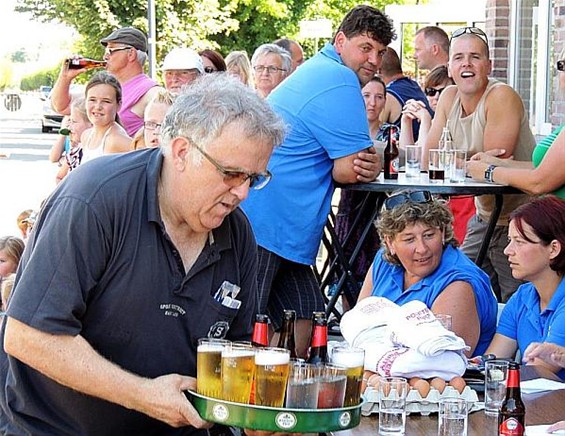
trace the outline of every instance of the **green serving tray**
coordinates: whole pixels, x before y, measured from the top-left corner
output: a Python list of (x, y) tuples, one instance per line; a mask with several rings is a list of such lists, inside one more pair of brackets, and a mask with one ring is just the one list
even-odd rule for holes
[(278, 408), (236, 403), (203, 396), (193, 391), (188, 391), (187, 396), (202, 418), (209, 421), (236, 427), (267, 431), (308, 433), (313, 432), (340, 431), (358, 426), (360, 421), (362, 403), (355, 406), (333, 409), (296, 409)]

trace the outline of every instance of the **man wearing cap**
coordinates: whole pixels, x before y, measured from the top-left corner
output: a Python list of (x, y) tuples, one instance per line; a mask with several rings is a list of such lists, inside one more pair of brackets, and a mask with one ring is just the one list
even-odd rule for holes
[[(143, 125), (143, 115), (146, 106), (153, 98), (160, 88), (157, 83), (144, 73), (143, 67), (147, 57), (148, 46), (145, 34), (136, 28), (130, 27), (125, 27), (116, 30), (99, 42), (106, 47), (104, 57), (107, 64), (106, 69), (117, 78), (122, 87), (123, 100), (119, 113), (120, 119), (129, 136), (133, 136)], [(70, 85), (74, 78), (87, 69), (70, 70), (65, 62), (51, 93), (51, 100), (53, 109), (62, 114), (70, 114), (71, 97), (69, 91)]]
[(200, 55), (195, 51), (189, 48), (174, 48), (165, 57), (162, 67), (164, 74), (165, 86), (168, 91), (174, 94), (178, 94), (184, 86), (195, 80), (199, 75), (204, 73), (204, 67)]

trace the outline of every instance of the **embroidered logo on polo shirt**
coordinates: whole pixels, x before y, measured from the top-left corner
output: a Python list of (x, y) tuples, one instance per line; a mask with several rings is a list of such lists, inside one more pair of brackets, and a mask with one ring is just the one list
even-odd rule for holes
[(207, 336), (210, 338), (220, 339), (225, 338), (229, 329), (229, 323), (226, 321), (217, 321), (217, 322), (213, 324), (210, 328)]
[(166, 316), (179, 317), (179, 315), (185, 315), (186, 311), (181, 307), (175, 304), (160, 304), (160, 309), (164, 311), (164, 315)]

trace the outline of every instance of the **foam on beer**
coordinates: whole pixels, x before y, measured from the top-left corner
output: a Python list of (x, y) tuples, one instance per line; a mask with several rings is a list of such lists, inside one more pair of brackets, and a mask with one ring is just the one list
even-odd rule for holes
[(364, 365), (364, 353), (353, 353), (345, 352), (339, 353), (333, 352), (331, 358), (332, 363), (347, 367), (348, 368), (352, 368), (362, 366)]
[(288, 364), (290, 359), (289, 354), (285, 353), (275, 352), (258, 352), (255, 356), (255, 365), (281, 365)]
[(214, 344), (201, 344), (197, 346), (197, 351), (200, 352), (220, 352), (224, 349), (224, 345)]
[(255, 355), (253, 350), (239, 349), (223, 349), (222, 352), (222, 357), (232, 358), (237, 357), (244, 357), (251, 356)]

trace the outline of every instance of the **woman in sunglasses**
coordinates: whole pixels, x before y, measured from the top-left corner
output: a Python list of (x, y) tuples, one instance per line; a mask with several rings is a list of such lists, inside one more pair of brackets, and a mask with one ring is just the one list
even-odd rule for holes
[[(562, 167), (565, 162), (565, 134), (563, 130), (564, 124), (555, 129), (552, 133), (541, 140), (534, 148), (531, 161), (523, 161), (512, 159), (504, 159), (493, 157), (504, 155), (507, 151), (503, 149), (491, 150), (487, 153), (476, 153), (467, 164), (467, 173), (476, 180), (493, 182), (514, 187), (533, 195), (551, 193), (565, 200), (565, 172)], [(560, 53), (556, 66), (560, 89), (565, 91), (565, 50)]]
[(371, 296), (384, 297), (400, 305), (415, 300), (421, 301), (436, 314), (452, 315), (452, 329), (470, 348), (468, 356), (484, 353), (494, 335), (496, 326), (497, 303), (488, 276), (457, 248), (458, 244), (454, 237), (452, 225), (453, 217), (445, 202), (435, 198), (427, 191), (414, 191), (395, 194), (385, 200), (382, 211), (376, 224), (381, 241), (381, 246), (365, 279), (360, 295), (359, 300)]

